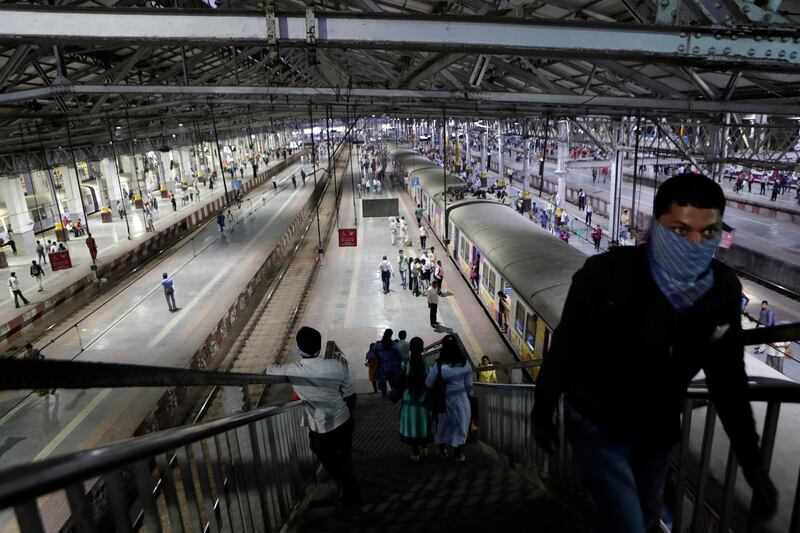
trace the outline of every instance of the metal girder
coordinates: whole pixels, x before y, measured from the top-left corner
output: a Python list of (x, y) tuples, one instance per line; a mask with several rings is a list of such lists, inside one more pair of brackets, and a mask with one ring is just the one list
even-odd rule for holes
[(655, 98), (591, 96), (513, 92), (472, 92), (424, 90), (378, 89), (345, 89), (326, 87), (201, 86), (120, 85), (114, 86), (82, 85), (66, 85), (11, 92), (0, 95), (0, 104), (24, 101), (34, 98), (58, 97), (68, 94), (130, 94), (251, 96), (279, 96), (310, 97), (327, 101), (345, 98), (380, 98), (391, 101), (407, 99), (432, 100), (447, 100), (455, 102), (497, 103), (527, 105), (534, 104), (573, 107), (584, 109), (620, 108), (653, 111), (684, 112), (689, 114), (708, 113), (755, 113), (775, 115), (800, 115), (800, 106), (796, 102), (732, 101), (701, 101)]
[[(370, 48), (424, 50), (457, 53), (519, 54), (546, 57), (614, 58), (647, 61), (690, 61), (731, 66), (751, 65), (763, 68), (800, 67), (800, 38), (794, 28), (755, 28), (676, 27), (661, 25), (568, 22), (484, 17), (461, 17), (407, 16), (387, 14), (314, 13), (315, 46), (335, 48)], [(0, 41), (68, 44), (92, 42), (179, 43), (262, 44), (268, 40), (265, 19), (262, 13), (193, 12), (166, 10), (64, 9), (5, 6), (0, 8)], [(276, 14), (277, 43), (281, 46), (307, 46), (306, 15)]]

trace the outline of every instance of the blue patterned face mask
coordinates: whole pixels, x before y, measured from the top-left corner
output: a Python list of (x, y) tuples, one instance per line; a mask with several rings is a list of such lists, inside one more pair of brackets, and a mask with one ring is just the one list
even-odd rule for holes
[(721, 240), (721, 236), (695, 243), (675, 234), (657, 220), (653, 220), (648, 234), (647, 251), (651, 275), (661, 291), (675, 309), (684, 310), (691, 307), (712, 288), (714, 279), (711, 263), (715, 252)]

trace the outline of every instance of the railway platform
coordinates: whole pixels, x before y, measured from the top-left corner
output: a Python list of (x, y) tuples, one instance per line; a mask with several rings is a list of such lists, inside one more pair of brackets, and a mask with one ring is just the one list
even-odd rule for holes
[[(36, 345), (47, 360), (59, 360), (146, 364), (168, 367), (215, 368), (214, 355), (230, 330), (236, 315), (244, 311), (257, 281), (264, 277), (288, 242), (287, 234), (297, 230), (299, 219), (305, 217), (312, 186), (294, 188), (286, 182), (295, 165), (275, 177), (281, 185), (276, 195), (271, 183), (254, 191), (252, 212), (246, 200), (241, 210), (234, 208), (236, 223), (227, 225), (222, 235), (214, 220), (168, 251), (154, 264), (146, 266), (121, 286), (93, 302), (79, 317), (64, 322), (39, 339)], [(86, 390), (57, 390), (55, 394), (41, 396), (29, 391), (0, 391), (0, 460), (6, 467), (126, 438), (158, 426), (153, 407), (163, 400), (164, 388), (118, 389), (99, 388)], [(160, 283), (162, 271), (174, 280), (178, 312), (169, 313)], [(167, 403), (174, 402), (178, 408), (178, 398), (171, 398)]]

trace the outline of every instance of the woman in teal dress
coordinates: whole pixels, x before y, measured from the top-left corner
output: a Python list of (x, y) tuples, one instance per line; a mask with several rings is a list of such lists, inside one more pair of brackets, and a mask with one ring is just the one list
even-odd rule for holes
[(417, 463), (420, 459), (420, 450), (433, 441), (429, 411), (424, 405), (424, 400), (427, 393), (425, 382), (429, 369), (422, 359), (424, 344), (421, 338), (415, 336), (410, 342), (410, 361), (402, 362), (402, 368), (406, 378), (406, 388), (403, 395), (400, 416), (400, 439), (411, 446), (412, 450), (411, 460)]

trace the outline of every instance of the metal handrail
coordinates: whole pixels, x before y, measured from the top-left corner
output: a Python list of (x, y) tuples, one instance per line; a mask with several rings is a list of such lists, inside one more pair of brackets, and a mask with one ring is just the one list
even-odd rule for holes
[[(52, 389), (50, 388), (71, 389), (140, 387), (199, 386), (241, 386), (254, 384), (283, 383), (289, 382), (288, 376), (232, 372), (225, 372), (146, 365), (48, 360), (42, 361), (22, 359), (0, 360), (0, 390)], [(324, 385), (325, 379), (314, 379), (315, 384)]]
[(38, 462), (16, 466), (4, 471), (0, 481), (0, 509), (14, 506), (19, 503), (114, 469), (173, 450), (192, 443), (271, 417), (299, 406), (302, 402), (292, 401), (281, 405), (266, 407), (208, 422), (164, 430), (92, 449), (58, 456)]

